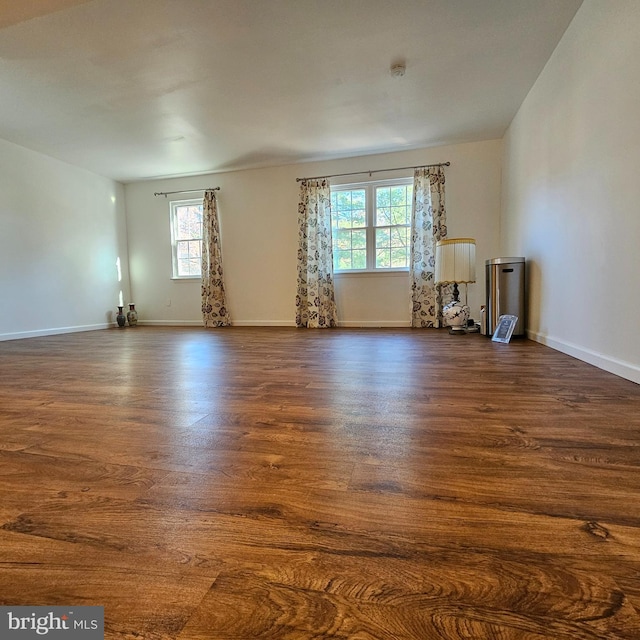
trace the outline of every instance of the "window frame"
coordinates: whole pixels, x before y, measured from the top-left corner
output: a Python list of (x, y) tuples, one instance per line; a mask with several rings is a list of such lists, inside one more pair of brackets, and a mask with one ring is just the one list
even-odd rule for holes
[[(170, 221), (171, 252), (172, 258), (172, 280), (177, 280), (181, 281), (188, 280), (201, 280), (202, 276), (201, 266), (198, 274), (179, 275), (178, 244), (182, 242), (189, 242), (195, 239), (178, 239), (178, 209), (182, 207), (196, 206), (203, 210), (203, 203), (202, 199), (194, 198), (196, 199), (176, 200), (171, 200), (169, 209)], [(202, 230), (201, 228), (200, 241), (200, 257), (202, 254)]]
[[(408, 273), (410, 269), (409, 263), (406, 267), (376, 267), (376, 230), (380, 228), (404, 227), (408, 228), (409, 234), (408, 238), (410, 243), (411, 223), (410, 212), (408, 225), (386, 225), (376, 226), (376, 189), (380, 187), (406, 186), (413, 185), (413, 177), (406, 176), (395, 178), (360, 182), (331, 185), (331, 194), (343, 191), (351, 191), (361, 189), (365, 191), (365, 215), (366, 227), (351, 227), (351, 229), (366, 229), (366, 269), (337, 269), (334, 261), (333, 270), (335, 275), (370, 274)], [(333, 222), (335, 213), (332, 207), (332, 233), (333, 251), (336, 251)]]

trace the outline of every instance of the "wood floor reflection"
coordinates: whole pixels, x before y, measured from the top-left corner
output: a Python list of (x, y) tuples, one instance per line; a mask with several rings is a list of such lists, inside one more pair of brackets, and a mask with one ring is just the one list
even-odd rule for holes
[(0, 342), (0, 605), (103, 605), (107, 639), (163, 640), (340, 639), (349, 640), (462, 639), (499, 640), (640, 639), (640, 387), (526, 339), (501, 346), (480, 335), (452, 336), (443, 331), (397, 329), (308, 331), (289, 328), (229, 328), (215, 330), (141, 327)]

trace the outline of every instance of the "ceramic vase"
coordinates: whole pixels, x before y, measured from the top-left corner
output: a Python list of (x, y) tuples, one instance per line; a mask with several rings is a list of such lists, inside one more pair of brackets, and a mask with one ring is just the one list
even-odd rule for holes
[(129, 326), (133, 327), (137, 325), (138, 319), (138, 314), (135, 308), (135, 304), (130, 302), (129, 306), (129, 310), (127, 313), (127, 319)]
[(443, 308), (443, 316), (446, 326), (452, 327), (458, 329), (463, 329), (467, 327), (467, 322), (470, 316), (470, 309), (467, 305), (463, 305), (458, 301), (454, 300)]
[(123, 312), (123, 306), (118, 306), (118, 313), (116, 317), (118, 327), (122, 328), (125, 327), (126, 322), (126, 318)]

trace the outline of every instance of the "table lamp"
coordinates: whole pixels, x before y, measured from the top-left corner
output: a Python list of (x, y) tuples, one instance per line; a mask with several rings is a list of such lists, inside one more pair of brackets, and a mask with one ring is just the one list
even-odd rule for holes
[(462, 334), (466, 332), (467, 322), (470, 316), (470, 310), (466, 303), (466, 289), (465, 293), (465, 305), (460, 304), (458, 284), (462, 283), (466, 284), (475, 282), (475, 240), (471, 238), (453, 238), (437, 241), (436, 248), (435, 280), (436, 284), (453, 284), (453, 300), (443, 308), (443, 315), (445, 326), (449, 326), (451, 334)]

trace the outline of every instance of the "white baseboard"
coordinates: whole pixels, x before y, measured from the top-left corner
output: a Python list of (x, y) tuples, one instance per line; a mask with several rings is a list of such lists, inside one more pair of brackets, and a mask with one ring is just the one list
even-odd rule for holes
[[(338, 321), (337, 326), (345, 328), (384, 328), (391, 327), (395, 328), (402, 327), (410, 327), (410, 321)], [(232, 321), (233, 326), (280, 326), (295, 327), (295, 321)]]
[(411, 321), (338, 321), (338, 327), (351, 328), (407, 328), (411, 326)]
[[(349, 328), (406, 328), (411, 326), (409, 321), (359, 321), (338, 321), (338, 327)], [(295, 321), (275, 320), (245, 321), (232, 319), (232, 326), (261, 327), (295, 327)], [(152, 326), (203, 326), (202, 321), (193, 321), (143, 320), (139, 320), (138, 324)]]
[(190, 326), (203, 327), (203, 323), (202, 320), (194, 321), (186, 320), (182, 321), (160, 320), (139, 320), (137, 325), (146, 326)]
[[(203, 320), (193, 321), (189, 320), (181, 321), (155, 320), (139, 320), (138, 325), (157, 326), (192, 326), (203, 327)], [(257, 327), (266, 326), (264, 327), (272, 326), (276, 327), (281, 326), (295, 326), (295, 321), (236, 321), (232, 319), (231, 326), (252, 326)]]
[(295, 321), (276, 320), (260, 321), (236, 321), (232, 319), (232, 325), (235, 326), (260, 327), (295, 327)]
[(640, 367), (631, 363), (614, 358), (577, 345), (553, 338), (528, 330), (526, 335), (532, 340), (588, 363), (609, 372), (636, 383), (640, 384)]
[[(32, 331), (0, 334), (0, 341), (27, 338), (104, 329), (117, 327), (116, 323), (102, 323), (100, 324), (70, 327), (54, 328)], [(410, 328), (410, 321), (366, 321), (338, 321), (338, 327), (343, 328)], [(138, 321), (139, 326), (150, 326), (203, 327), (203, 322), (199, 320), (145, 320)], [(232, 321), (232, 326), (261, 327), (295, 327), (295, 321), (276, 320), (256, 321)]]
[(52, 328), (11, 333), (0, 334), (0, 341), (49, 336), (70, 333), (107, 329), (116, 326), (115, 323), (102, 323), (98, 324)]

